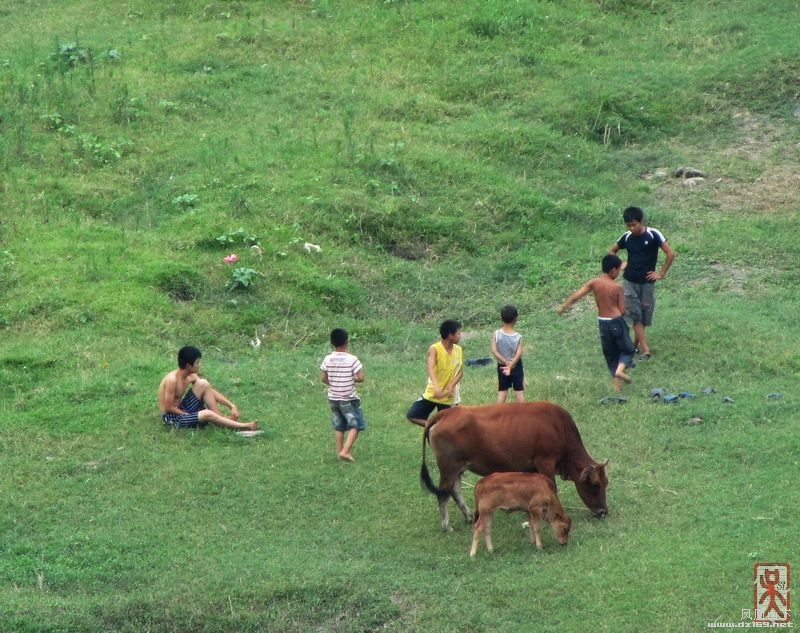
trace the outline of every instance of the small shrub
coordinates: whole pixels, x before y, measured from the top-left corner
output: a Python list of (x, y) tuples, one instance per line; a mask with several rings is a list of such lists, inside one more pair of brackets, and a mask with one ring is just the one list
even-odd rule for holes
[(127, 86), (121, 86), (118, 89), (111, 106), (112, 112), (112, 118), (116, 124), (129, 124), (140, 120), (148, 116), (143, 102), (140, 98), (134, 97), (130, 97)]
[(244, 228), (239, 228), (231, 232), (218, 236), (215, 240), (217, 244), (227, 247), (229, 246), (244, 245), (248, 247), (259, 244), (260, 240), (260, 236), (247, 232)]
[(201, 274), (194, 270), (185, 266), (171, 265), (167, 268), (156, 273), (156, 284), (159, 289), (164, 292), (172, 299), (176, 301), (194, 301), (200, 293), (203, 282), (203, 278)]
[(52, 64), (58, 69), (64, 71), (75, 68), (80, 65), (89, 63), (91, 60), (91, 49), (80, 47), (77, 42), (69, 42), (59, 46), (56, 51), (50, 54), (49, 59)]
[[(112, 141), (103, 139), (91, 133), (78, 135), (75, 137), (77, 144), (76, 152), (79, 156), (90, 158), (93, 163), (98, 166), (103, 166), (111, 164), (120, 160), (130, 149), (134, 144), (126, 138), (120, 138)], [(68, 130), (61, 128), (61, 129), (71, 133), (75, 128)]]
[(262, 274), (257, 271), (250, 268), (240, 267), (233, 270), (231, 278), (226, 286), (229, 291), (240, 290), (247, 290), (254, 284), (256, 279)]
[(64, 117), (59, 112), (55, 112), (51, 113), (45, 114), (38, 117), (46, 129), (53, 131), (59, 131), (64, 127), (65, 123)]
[(198, 195), (192, 194), (183, 194), (172, 199), (172, 204), (180, 209), (184, 210), (195, 207), (197, 206), (199, 199)]
[(158, 105), (158, 106), (163, 112), (168, 113), (173, 113), (177, 111), (177, 107), (175, 103), (164, 99), (160, 99)]

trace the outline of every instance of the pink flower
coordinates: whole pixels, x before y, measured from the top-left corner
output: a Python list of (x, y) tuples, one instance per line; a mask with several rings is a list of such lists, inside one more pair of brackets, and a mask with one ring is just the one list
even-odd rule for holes
[(223, 258), (226, 263), (233, 263), (237, 262), (239, 258), (235, 253), (231, 253), (231, 254)]

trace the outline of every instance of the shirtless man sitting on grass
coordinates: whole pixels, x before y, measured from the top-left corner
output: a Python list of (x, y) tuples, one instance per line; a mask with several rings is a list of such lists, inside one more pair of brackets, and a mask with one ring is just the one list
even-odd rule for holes
[[(258, 422), (238, 422), (239, 414), (237, 407), (228, 398), (213, 388), (208, 380), (200, 377), (201, 352), (196, 347), (186, 346), (178, 351), (178, 368), (170, 372), (162, 379), (158, 391), (158, 398), (162, 419), (165, 424), (177, 428), (196, 428), (206, 426), (209, 422), (222, 427), (238, 430), (258, 430)], [(224, 416), (220, 409), (220, 404), (229, 409), (229, 417)]]
[(635, 351), (624, 316), (625, 312), (625, 300), (623, 287), (616, 280), (621, 272), (622, 261), (617, 255), (606, 255), (602, 261), (602, 275), (588, 281), (565, 301), (556, 311), (560, 315), (570, 308), (572, 304), (589, 293), (593, 293), (597, 308), (601, 345), (608, 368), (613, 377), (615, 390), (620, 392), (623, 380), (627, 384), (633, 381), (625, 371), (627, 367), (633, 367), (633, 359)]

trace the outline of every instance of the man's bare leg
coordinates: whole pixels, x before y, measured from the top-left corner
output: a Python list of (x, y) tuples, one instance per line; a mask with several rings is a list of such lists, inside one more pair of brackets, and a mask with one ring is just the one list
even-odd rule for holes
[(646, 339), (645, 331), (645, 327), (643, 323), (633, 323), (634, 337), (634, 344), (642, 355), (650, 355), (650, 349)]
[(206, 408), (198, 412), (198, 419), (205, 422), (210, 422), (218, 426), (238, 430), (258, 430), (258, 421), (244, 422), (240, 422), (224, 415), (220, 409), (217, 399), (215, 391), (208, 380), (204, 379), (199, 379), (192, 385), (192, 389), (197, 397), (202, 400)]
[(223, 417), (224, 417), (218, 403), (213, 387), (207, 379), (199, 379), (192, 385), (192, 389), (195, 394), (204, 404), (207, 410), (209, 410)]
[(209, 409), (205, 409), (198, 412), (198, 420), (205, 422), (210, 422), (218, 426), (238, 430), (258, 430), (258, 421), (244, 422), (239, 422), (226, 417), (216, 412)]

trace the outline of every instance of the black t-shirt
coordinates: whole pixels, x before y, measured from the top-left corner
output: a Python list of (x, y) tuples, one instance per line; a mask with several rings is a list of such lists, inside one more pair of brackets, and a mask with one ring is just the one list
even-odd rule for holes
[(647, 273), (655, 270), (657, 264), (658, 254), (661, 247), (667, 240), (659, 230), (649, 227), (641, 235), (635, 236), (629, 231), (623, 234), (616, 242), (619, 249), (628, 251), (627, 264), (623, 274), (623, 278), (633, 283), (647, 283)]

